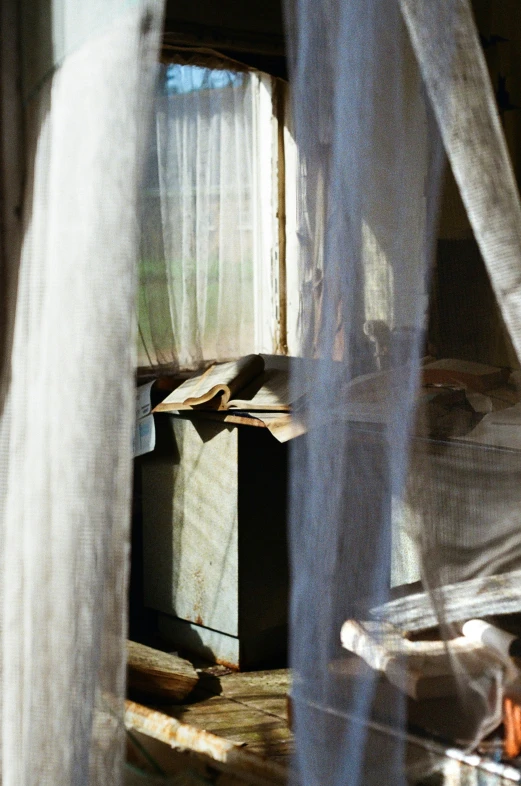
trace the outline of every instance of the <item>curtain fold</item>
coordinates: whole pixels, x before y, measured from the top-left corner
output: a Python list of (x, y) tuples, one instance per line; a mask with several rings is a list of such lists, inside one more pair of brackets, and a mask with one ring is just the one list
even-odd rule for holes
[[(121, 782), (124, 747), (123, 707), (126, 654), (125, 650), (134, 395), (135, 290), (138, 253), (138, 198), (144, 134), (151, 101), (162, 16), (161, 2), (128, 3), (34, 4), (21, 10), (24, 70), (26, 178), (23, 212), (23, 236), (17, 287), (8, 305), (14, 315), (14, 336), (3, 372), (4, 394), (0, 415), (3, 468), (7, 470), (2, 523), (2, 719), (1, 728), (2, 784), (116, 784)], [(14, 271), (19, 263), (14, 254), (3, 261)]]

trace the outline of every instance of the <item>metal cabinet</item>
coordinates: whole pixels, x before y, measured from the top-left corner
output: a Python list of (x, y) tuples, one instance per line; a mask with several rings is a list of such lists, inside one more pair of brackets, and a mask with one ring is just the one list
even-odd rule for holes
[(282, 664), (286, 656), (288, 581), (286, 526), (287, 446), (277, 442), (267, 429), (243, 425), (224, 424), (195, 413), (189, 416), (156, 415), (157, 449), (142, 461), (143, 546), (145, 606), (158, 612), (158, 627), (162, 635), (176, 645), (222, 663), (243, 669)]

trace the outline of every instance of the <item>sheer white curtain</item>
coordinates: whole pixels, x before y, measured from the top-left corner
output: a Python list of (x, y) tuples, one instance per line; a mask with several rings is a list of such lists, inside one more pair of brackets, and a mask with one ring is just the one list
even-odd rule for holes
[[(293, 695), (297, 743), (296, 770), (302, 784), (332, 786), (405, 783), (403, 742), (405, 702), (397, 691), (381, 700), (374, 672), (356, 670), (354, 662), (343, 657), (339, 633), (345, 619), (370, 619), (371, 607), (388, 599), (391, 581), (393, 500), (402, 498), (415, 381), (424, 326), (427, 259), (428, 255), (426, 181), (433, 149), (419, 74), (397, 3), (384, 0), (316, 3), (310, 0), (287, 3), (295, 137), (300, 159), (298, 222), (300, 277), (302, 283), (301, 350), (307, 361), (295, 369), (293, 385), (308, 392), (307, 410), (302, 414), (309, 432), (294, 444), (291, 457), (290, 536), (292, 583), (290, 652), (294, 672)], [(370, 379), (390, 366), (399, 367), (399, 373), (380, 374), (373, 395), (358, 401), (356, 381)], [(391, 728), (399, 734), (370, 733), (374, 721), (380, 730)]]
[[(415, 702), (342, 649), (339, 632), (345, 619), (374, 622), (391, 597), (391, 573), (407, 555), (395, 551), (411, 547), (419, 555), (424, 589), (452, 586), (423, 597), (426, 629), (440, 622), (440, 636), (461, 636), (459, 624), (472, 615), (501, 613), (501, 592), (470, 596), (470, 606), (450, 606), (455, 582), (510, 571), (509, 610), (521, 609), (519, 575), (521, 488), (519, 451), (458, 443), (461, 434), (421, 432), (419, 409), (420, 356), (425, 351), (426, 295), (435, 234), (440, 162), (438, 126), (513, 342), (519, 348), (521, 257), (519, 200), (470, 4), (467, 0), (434, 3), (429, 0), (290, 0), (286, 3), (296, 143), (300, 161), (298, 233), (302, 300), (301, 325), (303, 364), (295, 368), (293, 384), (308, 393), (306, 410), (300, 413), (308, 432), (292, 444), (290, 538), (292, 578), (291, 635), (294, 715), (297, 744), (295, 783), (327, 786), (407, 783), (407, 755), (414, 748), (406, 718)], [(501, 722), (503, 688), (501, 664), (462, 663), (447, 641), (457, 683), (447, 724), (440, 736), (470, 747)], [(436, 705), (425, 708), (428, 729), (435, 727)], [(391, 618), (405, 632), (410, 621), (405, 614)], [(409, 502), (414, 510), (406, 526), (399, 518)], [(384, 640), (389, 630), (382, 626), (374, 636)]]
[(47, 2), (23, 3), (20, 10), (23, 92), (25, 131), (25, 188), (22, 207), (21, 254), (10, 244), (2, 261), (9, 285), (0, 295), (14, 333), (5, 335), (0, 408), (1, 458), (1, 563), (2, 653), (1, 778), (3, 784), (119, 784), (124, 743), (123, 710), (132, 435), (134, 411), (135, 286), (139, 244), (137, 195), (141, 164), (141, 145), (154, 77), (162, 12), (161, 2)]
[(278, 298), (276, 277), (278, 270), (276, 212), (276, 132), (273, 125), (271, 78), (259, 74), (173, 64), (162, 68), (157, 94), (155, 124), (151, 138), (146, 182), (143, 191), (144, 229), (142, 247), (140, 294), (140, 362), (144, 365), (176, 364), (187, 369), (207, 360), (231, 358), (253, 352), (276, 352)]

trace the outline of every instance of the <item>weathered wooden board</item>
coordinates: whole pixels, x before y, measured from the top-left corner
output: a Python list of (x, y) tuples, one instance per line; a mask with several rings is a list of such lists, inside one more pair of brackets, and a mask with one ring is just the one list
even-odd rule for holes
[(243, 746), (188, 723), (181, 722), (175, 718), (131, 701), (126, 701), (125, 723), (127, 730), (140, 732), (168, 745), (175, 750), (188, 751), (201, 755), (210, 760), (215, 767), (246, 777), (249, 784), (260, 786), (281, 786), (287, 782), (287, 770), (284, 766), (261, 757), (251, 752)]
[[(127, 728), (139, 731), (165, 743), (176, 750), (190, 750), (210, 759), (218, 767), (243, 777), (248, 784), (287, 784), (289, 763), (293, 750), (293, 738), (286, 719), (286, 695), (290, 682), (288, 670), (245, 673), (219, 673), (219, 666), (202, 671), (200, 680), (190, 697), (191, 703), (162, 707), (160, 713), (127, 701), (126, 716)], [(275, 710), (266, 709), (263, 704)]]
[(135, 691), (144, 696), (181, 701), (189, 695), (199, 680), (199, 676), (190, 662), (179, 657), (132, 641), (127, 641), (127, 664), (128, 682), (130, 689)]
[(488, 648), (480, 641), (476, 641), (462, 635), (448, 642), (442, 639), (411, 641), (394, 627), (385, 622), (360, 622), (348, 619), (341, 628), (341, 639), (343, 647), (361, 658), (374, 670), (385, 675), (391, 684), (410, 697), (417, 700), (432, 699), (458, 695), (462, 677), (455, 673), (454, 662), (456, 658), (459, 669), (463, 669), (469, 678), (479, 678), (487, 668), (504, 671), (504, 660), (494, 651)]
[(293, 736), (288, 726), (287, 713), (287, 694), (290, 683), (289, 673), (286, 669), (246, 673), (230, 673), (206, 682), (204, 672), (194, 695), (198, 700), (190, 704), (168, 707), (165, 711), (173, 717), (241, 745), (247, 746), (248, 750), (262, 756), (275, 757), (282, 763), (289, 761), (293, 748)]
[(448, 585), (436, 589), (429, 593), (415, 593), (389, 602), (373, 609), (372, 613), (375, 618), (391, 623), (404, 632), (414, 632), (433, 628), (442, 622), (449, 623), (487, 616), (515, 613), (521, 611), (521, 569), (503, 574), (482, 577)]
[(221, 684), (224, 696), (270, 714), (274, 715), (287, 722), (287, 695), (290, 689), (291, 681), (289, 671), (285, 669), (276, 670), (240, 673), (232, 673), (221, 678)]
[[(215, 768), (240, 777), (240, 783), (281, 786), (288, 781), (293, 742), (286, 720), (286, 695), (290, 682), (289, 673), (285, 671), (213, 674), (219, 667), (203, 670), (199, 683), (190, 697), (193, 703), (169, 707), (158, 712), (127, 701), (126, 726), (161, 741), (176, 751), (189, 751), (200, 756)], [(447, 750), (440, 743), (409, 734), (406, 763), (407, 783), (411, 786), (475, 786), (482, 785), (506, 786), (519, 780), (519, 772), (511, 767), (499, 764), (477, 755), (468, 755), (454, 748)], [(379, 733), (374, 732), (375, 750), (379, 750)], [(425, 779), (426, 770), (434, 774)], [(343, 671), (341, 682), (347, 677)]]

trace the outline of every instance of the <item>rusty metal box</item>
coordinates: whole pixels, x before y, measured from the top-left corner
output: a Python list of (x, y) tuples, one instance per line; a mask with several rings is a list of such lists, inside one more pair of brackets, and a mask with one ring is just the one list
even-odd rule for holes
[(157, 623), (161, 634), (176, 646), (244, 670), (282, 664), (286, 658), (288, 579), (286, 528), (287, 446), (278, 442), (267, 429), (213, 421), (198, 413), (189, 416), (156, 415), (157, 442), (155, 451), (142, 459), (144, 594), (145, 606), (157, 612)]

